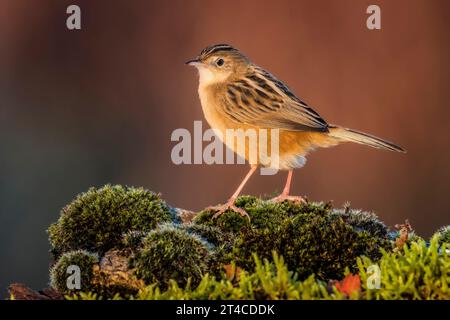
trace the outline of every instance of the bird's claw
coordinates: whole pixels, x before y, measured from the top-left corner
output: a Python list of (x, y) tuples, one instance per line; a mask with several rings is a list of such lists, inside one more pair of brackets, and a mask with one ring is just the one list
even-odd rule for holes
[(235, 202), (229, 202), (223, 205), (209, 207), (208, 209), (216, 211), (218, 211), (214, 214), (213, 219), (219, 218), (218, 217), (223, 214), (228, 210), (231, 210), (235, 212), (240, 214), (243, 217), (248, 217), (246, 218), (250, 219), (250, 217), (247, 212), (243, 209), (238, 207), (233, 203)]
[(280, 203), (284, 201), (291, 201), (298, 204), (307, 202), (304, 197), (299, 196), (281, 195), (278, 196), (273, 198), (269, 200), (269, 201), (277, 203)]

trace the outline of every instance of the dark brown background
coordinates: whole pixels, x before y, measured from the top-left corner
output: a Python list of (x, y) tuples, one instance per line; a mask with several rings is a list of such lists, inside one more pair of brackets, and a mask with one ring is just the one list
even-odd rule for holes
[[(349, 200), (354, 207), (375, 211), (389, 226), (409, 219), (420, 235), (428, 236), (437, 228), (449, 222), (449, 127), (450, 75), (449, 54), (450, 1), (257, 1), (48, 1), (0, 0), (0, 285), (3, 290), (10, 281), (21, 281), (40, 289), (47, 283), (48, 246), (45, 228), (57, 219), (60, 208), (78, 193), (92, 186), (114, 183), (141, 186), (160, 192), (171, 205), (194, 209), (224, 201), (240, 181), (248, 167), (242, 166), (174, 166), (170, 159), (170, 133), (177, 128), (192, 128), (194, 120), (203, 119), (197, 93), (197, 74), (182, 63), (210, 43), (230, 42), (285, 82), (303, 99), (310, 103), (327, 121), (370, 132), (398, 143), (409, 150), (406, 155), (380, 151), (356, 145), (347, 145), (317, 152), (310, 156), (306, 167), (295, 174), (293, 191), (315, 200), (333, 200), (337, 207)], [(273, 177), (255, 176), (244, 192), (252, 194), (272, 194), (283, 187), (285, 173)], [(82, 6), (82, 31), (68, 31), (65, 27), (66, 7), (73, 3)], [(376, 3), (382, 7), (382, 31), (370, 31), (365, 27), (367, 5)]]

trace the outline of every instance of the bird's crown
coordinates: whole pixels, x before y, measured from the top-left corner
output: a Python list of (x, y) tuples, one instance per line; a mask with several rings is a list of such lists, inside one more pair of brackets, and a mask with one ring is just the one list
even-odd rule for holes
[(221, 52), (239, 52), (237, 49), (228, 44), (214, 44), (216, 45), (212, 45), (208, 46), (201, 51), (200, 56), (200, 57), (204, 59), (216, 53)]

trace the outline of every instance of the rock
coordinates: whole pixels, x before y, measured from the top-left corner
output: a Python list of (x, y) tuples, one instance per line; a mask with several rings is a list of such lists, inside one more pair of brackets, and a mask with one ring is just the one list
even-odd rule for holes
[(185, 224), (192, 222), (197, 213), (189, 210), (179, 208), (175, 208), (176, 213), (177, 215), (182, 221)]
[(39, 292), (31, 289), (27, 287), (23, 284), (18, 283), (14, 283), (7, 287), (12, 299), (19, 300), (61, 300), (65, 297), (53, 289), (47, 288)]

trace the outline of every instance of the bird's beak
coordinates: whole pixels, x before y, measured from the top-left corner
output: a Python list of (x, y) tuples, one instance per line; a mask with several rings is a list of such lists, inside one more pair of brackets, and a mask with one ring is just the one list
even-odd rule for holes
[(186, 65), (193, 66), (197, 66), (201, 64), (202, 62), (198, 59), (200, 58), (197, 58), (190, 60), (185, 63)]

